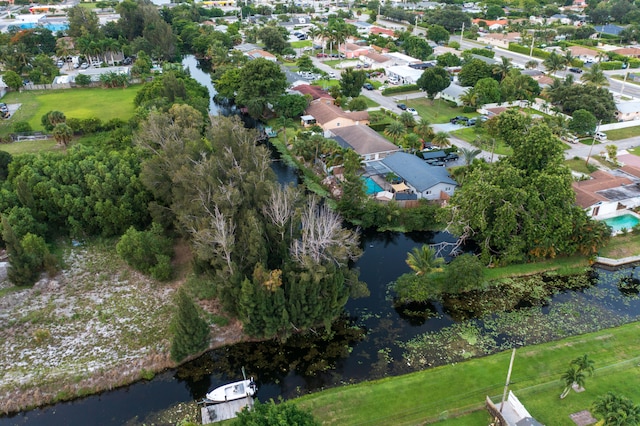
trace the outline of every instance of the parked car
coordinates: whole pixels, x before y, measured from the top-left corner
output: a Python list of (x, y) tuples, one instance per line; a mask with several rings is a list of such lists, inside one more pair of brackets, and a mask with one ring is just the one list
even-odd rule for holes
[(595, 133), (595, 139), (599, 141), (605, 141), (608, 139), (606, 134), (598, 131), (598, 132)]
[(8, 105), (7, 107), (6, 103), (0, 103), (0, 112), (8, 112)]
[(132, 58), (130, 57), (125, 57), (123, 61), (123, 65), (131, 65), (133, 62)]
[(325, 58), (329, 57), (329, 55), (325, 53), (317, 53), (316, 56), (318, 58)]
[(465, 125), (468, 126), (472, 126), (476, 125), (477, 121), (477, 119), (476, 118), (472, 118), (468, 120)]
[(364, 89), (369, 90), (374, 90), (374, 86), (370, 83), (365, 83), (363, 86)]
[(85, 62), (81, 64), (80, 67), (81, 69), (85, 69), (89, 68), (89, 63), (87, 62)]
[(397, 107), (402, 110), (407, 110), (407, 106), (403, 103), (399, 103), (398, 105), (397, 103)]
[(429, 165), (434, 166), (444, 166), (445, 164), (443, 161), (435, 159), (430, 159), (432, 160), (428, 160), (424, 161)]
[(418, 116), (418, 112), (413, 108), (408, 108), (405, 110), (415, 116)]
[(570, 69), (569, 67), (569, 71), (574, 73), (578, 73), (579, 74), (583, 72), (583, 70), (579, 68), (575, 67), (571, 67)]
[(579, 142), (578, 138), (575, 136), (571, 134), (566, 134), (568, 135), (563, 135), (561, 138), (561, 140), (568, 143), (575, 144)]
[(459, 159), (459, 158), (458, 154), (454, 153), (450, 153), (446, 155), (444, 159), (445, 162), (451, 161), (455, 161)]
[(336, 78), (336, 74), (333, 72), (328, 72), (327, 76), (328, 75), (331, 78)]
[(450, 118), (450, 123), (453, 124), (462, 124), (466, 123), (469, 119), (468, 117), (462, 116), (457, 116), (451, 119)]

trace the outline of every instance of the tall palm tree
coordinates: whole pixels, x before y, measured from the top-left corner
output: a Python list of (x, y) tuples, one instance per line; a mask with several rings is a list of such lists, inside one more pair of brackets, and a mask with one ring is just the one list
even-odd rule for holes
[(579, 370), (586, 373), (590, 376), (592, 376), (595, 370), (594, 367), (594, 361), (589, 358), (587, 354), (582, 355), (584, 356), (578, 357), (571, 361), (570, 365), (575, 366)]
[(601, 68), (601, 65), (598, 63), (594, 63), (587, 71), (582, 74), (581, 79), (583, 82), (592, 84), (598, 87), (610, 85), (609, 84), (608, 80)]
[(72, 128), (65, 123), (57, 123), (52, 132), (54, 138), (59, 145), (66, 147), (72, 138), (73, 136), (73, 132)]
[(574, 385), (582, 387), (584, 386), (586, 376), (579, 368), (570, 367), (561, 377), (565, 384), (565, 388), (560, 397), (562, 400), (566, 397)]
[(384, 131), (384, 134), (392, 139), (397, 146), (397, 140), (407, 131), (403, 124), (398, 121), (394, 121), (387, 126)]
[(422, 118), (420, 123), (416, 124), (413, 129), (414, 133), (421, 137), (423, 142), (429, 141), (433, 138), (434, 134), (433, 129), (427, 119)]
[(467, 166), (469, 166), (482, 152), (480, 149), (468, 148), (461, 147), (460, 150), (464, 158), (465, 164)]
[(413, 133), (409, 133), (404, 136), (403, 147), (408, 149), (413, 153), (421, 147), (421, 139), (417, 134)]
[(294, 123), (293, 119), (289, 118), (285, 116), (281, 116), (278, 120), (278, 121), (281, 126), (284, 138), (284, 143), (286, 147), (287, 145), (287, 127), (291, 127)]
[(438, 146), (443, 147), (447, 147), (451, 145), (450, 141), (449, 140), (449, 134), (446, 132), (441, 131), (435, 134), (432, 140), (432, 143)]
[(444, 263), (444, 259), (436, 257), (435, 249), (427, 245), (424, 245), (420, 248), (415, 247), (408, 255), (406, 261), (407, 265), (419, 276), (429, 274), (427, 273), (442, 271), (442, 266)]
[(504, 80), (504, 79), (512, 68), (511, 58), (501, 57), (501, 62), (494, 65), (492, 69), (492, 73), (496, 75), (500, 75), (500, 81)]
[(552, 52), (543, 62), (543, 64), (546, 68), (549, 75), (551, 75), (556, 72), (562, 70), (566, 67), (566, 58), (561, 55), (557, 54), (556, 52)]
[(479, 93), (473, 88), (469, 88), (459, 97), (463, 104), (470, 107), (477, 108), (480, 97)]
[(403, 111), (400, 115), (399, 117), (399, 121), (408, 129), (408, 128), (412, 128), (416, 125), (416, 121), (414, 117), (411, 113), (407, 111)]

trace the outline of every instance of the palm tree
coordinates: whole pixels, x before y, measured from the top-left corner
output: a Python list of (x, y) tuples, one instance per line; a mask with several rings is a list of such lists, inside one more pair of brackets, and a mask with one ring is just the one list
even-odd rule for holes
[(413, 133), (409, 133), (404, 136), (404, 140), (403, 147), (407, 148), (413, 153), (421, 147), (421, 140), (419, 136), (417, 134)]
[(474, 159), (478, 157), (482, 152), (480, 149), (467, 148), (461, 147), (460, 150), (465, 160), (465, 165), (468, 166), (474, 161)]
[(478, 107), (478, 102), (480, 98), (479, 94), (474, 88), (470, 88), (466, 91), (459, 97), (461, 101), (462, 101), (464, 105), (476, 108)]
[(543, 62), (543, 64), (546, 68), (549, 75), (551, 75), (556, 72), (562, 70), (566, 67), (566, 58), (561, 55), (557, 54), (556, 52), (552, 52)]
[(533, 69), (537, 68), (539, 64), (538, 61), (534, 60), (530, 60), (525, 63), (525, 68), (529, 69)]
[(576, 367), (579, 371), (586, 372), (590, 376), (592, 376), (594, 372), (594, 361), (590, 359), (586, 353), (584, 355), (575, 359), (571, 361), (570, 365)]
[(604, 421), (603, 426), (636, 425), (640, 423), (640, 406), (633, 403), (633, 401), (625, 397), (616, 394), (612, 392), (608, 392), (607, 394), (599, 397), (593, 404), (593, 413), (602, 416)]
[(427, 120), (423, 118), (420, 123), (416, 124), (413, 129), (414, 133), (421, 137), (423, 142), (429, 141), (433, 138), (434, 134), (433, 129), (430, 124)]
[(598, 87), (605, 86), (609, 85), (607, 78), (603, 72), (599, 63), (595, 63), (580, 77), (583, 82), (592, 84)]
[(406, 131), (404, 125), (398, 121), (394, 121), (387, 126), (384, 131), (384, 134), (392, 139), (397, 146), (397, 141)]
[(511, 69), (512, 69), (511, 58), (501, 57), (501, 62), (497, 64), (494, 65), (492, 69), (492, 73), (496, 75), (500, 75), (500, 81), (504, 80), (504, 79)]
[(444, 263), (444, 259), (436, 257), (435, 249), (427, 245), (424, 245), (420, 248), (415, 247), (408, 255), (406, 262), (407, 264), (418, 276), (427, 274), (431, 272), (437, 272), (442, 271), (442, 266)]
[(52, 133), (54, 138), (59, 145), (66, 147), (73, 136), (73, 130), (65, 123), (58, 123), (54, 128)]
[(287, 145), (287, 127), (293, 126), (294, 122), (292, 119), (285, 116), (281, 116), (278, 120), (282, 130), (284, 138), (284, 143), (286, 147)]
[(408, 128), (412, 128), (416, 125), (416, 121), (414, 117), (411, 113), (407, 111), (403, 111), (400, 115), (399, 117), (399, 121), (408, 129)]
[(451, 145), (450, 141), (449, 140), (449, 134), (446, 132), (442, 132), (442, 131), (435, 134), (432, 140), (432, 143), (438, 146), (442, 147), (446, 147)]
[(571, 367), (563, 373), (562, 378), (565, 384), (565, 388), (559, 398), (564, 399), (568, 394), (573, 386), (576, 385), (584, 388), (585, 378), (585, 374), (578, 368)]

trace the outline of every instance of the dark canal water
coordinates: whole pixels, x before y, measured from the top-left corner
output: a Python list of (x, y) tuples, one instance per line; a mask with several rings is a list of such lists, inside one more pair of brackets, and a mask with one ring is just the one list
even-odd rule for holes
[[(394, 309), (388, 285), (400, 275), (410, 271), (404, 260), (413, 248), (453, 240), (447, 233), (414, 233), (404, 234), (371, 232), (362, 235), (363, 255), (354, 266), (360, 270), (360, 279), (368, 284), (370, 296), (348, 301), (343, 317), (334, 324), (332, 336), (308, 334), (291, 338), (285, 345), (272, 342), (240, 344), (212, 351), (177, 369), (164, 372), (150, 381), (145, 381), (94, 396), (1, 418), (0, 425), (84, 425), (88, 424), (115, 425), (149, 422), (148, 416), (179, 403), (202, 399), (209, 389), (239, 379), (243, 365), (249, 375), (254, 376), (259, 386), (258, 398), (263, 401), (280, 397), (287, 398), (328, 387), (391, 375), (397, 375), (411, 371), (403, 357), (404, 350), (401, 344), (424, 333), (435, 332), (457, 324), (440, 304), (419, 308), (429, 313), (422, 317), (407, 317)], [(595, 270), (588, 286), (579, 290), (562, 292), (533, 307), (523, 305), (513, 313), (530, 313), (555, 320), (557, 313), (580, 312), (581, 321), (609, 326), (637, 320), (640, 314), (640, 268), (628, 268), (616, 271)], [(274, 161), (274, 168), (281, 182), (295, 181), (296, 175), (279, 161)], [(482, 328), (497, 318), (458, 319)], [(507, 341), (513, 337), (513, 332), (500, 329), (498, 340)], [(519, 323), (517, 318), (511, 320), (511, 325)], [(531, 322), (529, 316), (521, 321)]]

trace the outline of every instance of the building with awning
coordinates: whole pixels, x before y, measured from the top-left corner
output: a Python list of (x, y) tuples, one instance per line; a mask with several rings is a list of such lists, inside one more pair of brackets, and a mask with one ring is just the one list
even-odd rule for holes
[(458, 185), (456, 181), (452, 179), (445, 167), (431, 166), (427, 164), (415, 155), (402, 152), (397, 152), (385, 158), (380, 162), (392, 172), (404, 180), (404, 182), (409, 189), (408, 192), (416, 194), (418, 199), (439, 200), (446, 200), (452, 196)]

